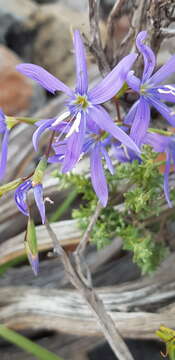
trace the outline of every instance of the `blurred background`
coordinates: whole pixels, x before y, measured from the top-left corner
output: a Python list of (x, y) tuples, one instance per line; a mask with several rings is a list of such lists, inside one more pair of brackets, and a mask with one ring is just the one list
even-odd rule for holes
[[(38, 278), (35, 278), (25, 257), (23, 243), (26, 220), (15, 207), (12, 195), (8, 194), (0, 200), (0, 320), (42, 346), (66, 359), (74, 360), (111, 360), (115, 358), (112, 352), (99, 331), (95, 333), (86, 331), (86, 317), (88, 322), (89, 315), (79, 299), (74, 297), (74, 293), (66, 278), (62, 267), (58, 260), (48, 256), (52, 246), (45, 231), (40, 225), (40, 220), (37, 211), (33, 208), (40, 244), (40, 272)], [(70, 86), (74, 86), (75, 72), (72, 42), (72, 29), (78, 29), (90, 39), (88, 0), (0, 0), (0, 106), (7, 115), (33, 116), (39, 119), (55, 116), (62, 111), (65, 101), (64, 95), (51, 95), (34, 82), (24, 77), (14, 69), (17, 64), (23, 62), (30, 62), (41, 66)], [(116, 244), (116, 248), (108, 248), (107, 252), (100, 250), (97, 255), (95, 246), (90, 247), (87, 254), (88, 263), (92, 265), (94, 286), (100, 287), (111, 287), (117, 284), (122, 292), (122, 283), (132, 282), (126, 290), (132, 292), (134, 300), (134, 290), (146, 286), (148, 279), (142, 278), (138, 267), (134, 265), (130, 254), (121, 250)], [(9, 152), (6, 181), (28, 174), (38, 161), (38, 156), (33, 150), (31, 139), (35, 127), (27, 128), (24, 124), (12, 130)], [(142, 337), (141, 330), (145, 325), (144, 320), (138, 325), (137, 321), (133, 324), (134, 334), (130, 333), (127, 343), (133, 354), (135, 360), (161, 359), (160, 351), (163, 347), (156, 340), (149, 329)], [(68, 250), (74, 249), (81, 236), (76, 224), (70, 219), (72, 207), (76, 207), (82, 199), (76, 198), (72, 205), (65, 210), (64, 215), (60, 217), (61, 223), (55, 223), (55, 228), (61, 236), (62, 245)], [(67, 196), (68, 192), (64, 191), (58, 193), (58, 181), (54, 178), (50, 179), (48, 171), (45, 181), (45, 195), (54, 200), (54, 206), (47, 204), (47, 209), (49, 216), (60, 206)], [(115, 50), (130, 28), (130, 13), (133, 8), (133, 1), (129, 0), (126, 4), (114, 28)], [(31, 360), (35, 358), (0, 338), (0, 360)], [(114, 0), (100, 0), (100, 27), (103, 45), (105, 42), (108, 16), (115, 2)], [(162, 43), (158, 55), (158, 65), (163, 64), (175, 50), (174, 37)], [(94, 57), (87, 47), (87, 55), (90, 79), (92, 83), (101, 77)], [(137, 309), (138, 303), (122, 305), (116, 305), (114, 298), (110, 297), (110, 311), (130, 311)], [(161, 269), (160, 273), (153, 276), (150, 281), (150, 287), (154, 284), (155, 278), (160, 279), (165, 272)], [(74, 317), (76, 312), (85, 312), (85, 319)], [(87, 164), (83, 162), (78, 168), (78, 172), (84, 171)], [(173, 257), (168, 268), (173, 272), (174, 260)], [(56, 300), (56, 291), (63, 289)], [(149, 307), (143, 307), (145, 312), (153, 309)], [(56, 307), (61, 309), (57, 315)], [(124, 324), (127, 328), (127, 316)], [(80, 330), (77, 324), (81, 322)], [(50, 311), (47, 315), (47, 306)]]

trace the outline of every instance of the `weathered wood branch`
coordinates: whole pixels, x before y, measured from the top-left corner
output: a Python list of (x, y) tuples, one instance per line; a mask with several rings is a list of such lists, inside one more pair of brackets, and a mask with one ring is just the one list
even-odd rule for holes
[[(53, 330), (85, 336), (101, 336), (101, 332), (94, 317), (83, 300), (80, 295), (73, 291), (46, 290), (42, 289), (33, 289), (29, 287), (12, 287), (10, 288), (2, 288), (0, 295), (1, 310), (0, 315), (0, 321), (5, 324), (16, 329), (39, 329), (44, 328), (49, 330)], [(162, 323), (169, 327), (174, 327), (175, 317), (175, 304), (171, 304), (171, 311), (166, 311), (155, 313), (142, 311), (134, 312), (118, 311), (119, 308), (114, 309), (113, 302), (109, 303), (110, 292), (105, 297), (103, 291), (98, 290), (98, 294), (103, 301), (107, 310), (110, 314), (122, 336), (130, 338), (155, 338), (155, 332)], [(115, 298), (119, 297), (119, 293), (115, 293)], [(132, 297), (135, 296), (133, 291)]]
[[(81, 232), (79, 228), (78, 229), (78, 224), (76, 220), (68, 220), (66, 221), (62, 221), (52, 224), (52, 228), (59, 234), (60, 234), (59, 239), (62, 246), (73, 245), (77, 245), (79, 242), (81, 236)], [(0, 246), (0, 265), (1, 265), (25, 253), (24, 244), (24, 240), (25, 232), (24, 232), (4, 242)], [(49, 237), (45, 227), (41, 225), (36, 227), (36, 231), (38, 242), (38, 246), (40, 251), (53, 249), (53, 244), (51, 238)]]

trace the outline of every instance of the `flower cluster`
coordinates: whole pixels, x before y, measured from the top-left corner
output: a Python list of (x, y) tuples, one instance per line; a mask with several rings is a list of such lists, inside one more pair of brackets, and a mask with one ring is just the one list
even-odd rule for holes
[[(121, 162), (133, 161), (137, 159), (140, 163), (143, 144), (149, 144), (157, 152), (166, 152), (167, 156), (164, 179), (164, 192), (169, 205), (171, 207), (168, 184), (168, 176), (171, 165), (171, 157), (175, 165), (175, 141), (173, 136), (165, 136), (149, 132), (150, 110), (152, 106), (175, 128), (175, 115), (163, 101), (175, 102), (175, 85), (161, 85), (174, 71), (175, 55), (168, 62), (152, 75), (156, 62), (154, 52), (143, 42), (148, 34), (144, 31), (140, 32), (135, 40), (138, 51), (143, 57), (144, 67), (141, 79), (135, 76), (131, 69), (137, 58), (137, 54), (133, 53), (124, 57), (104, 79), (91, 89), (88, 88), (88, 74), (84, 46), (78, 29), (74, 33), (74, 43), (76, 66), (76, 80), (75, 89), (73, 90), (38, 65), (30, 64), (21, 64), (16, 67), (18, 71), (36, 81), (49, 92), (53, 93), (60, 91), (66, 94), (67, 98), (65, 111), (54, 118), (36, 122), (37, 129), (33, 136), (33, 144), (35, 151), (38, 151), (39, 140), (44, 131), (48, 130), (55, 134), (51, 147), (54, 154), (50, 156), (50, 147), (47, 156), (47, 162), (53, 162), (60, 163), (62, 172), (66, 173), (72, 170), (82, 156), (89, 155), (90, 161), (90, 169), (92, 185), (102, 205), (106, 206), (108, 199), (108, 188), (103, 165), (103, 160), (108, 170), (113, 173), (112, 157)], [(131, 90), (138, 94), (138, 98), (121, 123), (113, 120), (103, 105), (107, 100), (114, 99), (126, 82)], [(40, 212), (43, 224), (45, 219), (42, 183), (41, 179), (36, 183), (31, 179), (26, 179), (15, 191), (15, 201), (22, 214), (29, 215), (26, 199), (27, 192), (33, 187), (36, 204)], [(1, 111), (0, 116), (0, 131), (3, 135), (2, 152), (0, 167), (0, 177), (4, 176), (7, 158), (7, 146), (9, 131), (5, 115)]]

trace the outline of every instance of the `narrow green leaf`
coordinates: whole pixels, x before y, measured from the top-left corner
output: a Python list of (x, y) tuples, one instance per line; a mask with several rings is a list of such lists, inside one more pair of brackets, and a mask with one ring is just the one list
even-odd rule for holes
[(8, 269), (13, 267), (14, 266), (19, 264), (24, 261), (26, 261), (27, 257), (27, 255), (25, 254), (18, 256), (17, 257), (10, 260), (1, 265), (0, 266), (0, 276), (2, 276)]
[(39, 345), (34, 343), (34, 342), (19, 334), (14, 331), (7, 328), (3, 325), (0, 325), (0, 336), (4, 338), (6, 340), (14, 344), (19, 347), (25, 351), (30, 353), (34, 355), (37, 359), (44, 360), (64, 360), (55, 354), (47, 350)]

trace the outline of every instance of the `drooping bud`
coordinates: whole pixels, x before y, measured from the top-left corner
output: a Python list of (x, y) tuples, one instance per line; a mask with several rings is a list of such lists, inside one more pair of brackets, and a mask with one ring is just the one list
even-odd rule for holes
[(47, 160), (46, 156), (43, 156), (36, 168), (32, 179), (32, 186), (34, 191), (34, 195), (37, 206), (41, 216), (42, 222), (44, 225), (45, 221), (45, 206), (43, 196), (43, 188), (42, 183), (45, 170), (47, 166)]
[(28, 259), (33, 271), (36, 277), (38, 275), (39, 267), (39, 260), (38, 253), (37, 240), (35, 226), (33, 220), (29, 215), (28, 221), (25, 239), (25, 247)]

